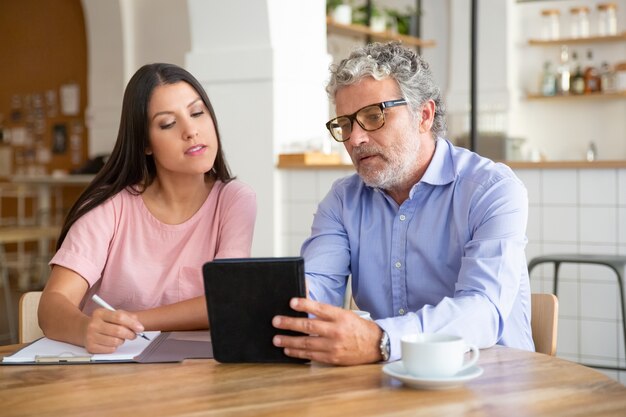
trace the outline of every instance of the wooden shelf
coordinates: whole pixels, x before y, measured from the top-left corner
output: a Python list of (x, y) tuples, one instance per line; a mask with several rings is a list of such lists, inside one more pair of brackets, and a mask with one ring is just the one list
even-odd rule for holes
[(357, 25), (353, 24), (349, 25), (342, 24), (335, 22), (329, 17), (327, 17), (327, 32), (335, 34), (343, 35), (364, 37), (369, 36), (374, 40), (385, 41), (398, 40), (407, 45), (422, 47), (434, 47), (436, 43), (434, 40), (425, 40), (410, 36), (393, 33), (389, 31), (383, 32), (378, 32), (372, 31), (369, 27), (362, 25)]
[(279, 154), (278, 166), (281, 167), (318, 166), (334, 166), (339, 165), (342, 163), (340, 154), (336, 153), (326, 154), (319, 152), (306, 152), (302, 153)]
[(546, 96), (534, 94), (530, 94), (526, 96), (526, 100), (567, 100), (571, 101), (592, 100), (601, 100), (622, 99), (626, 99), (626, 90), (621, 92), (611, 93), (594, 93), (578, 95), (572, 94), (564, 95)]
[(626, 32), (617, 35), (607, 36), (595, 36), (580, 38), (564, 38), (555, 40), (551, 40), (529, 39), (528, 44), (532, 46), (548, 46), (552, 45), (575, 44), (603, 43), (610, 42), (622, 42), (626, 41)]

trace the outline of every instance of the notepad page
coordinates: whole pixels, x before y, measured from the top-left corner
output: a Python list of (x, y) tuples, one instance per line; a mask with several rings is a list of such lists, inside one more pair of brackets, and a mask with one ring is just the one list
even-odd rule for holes
[(68, 343), (52, 340), (44, 337), (34, 342), (10, 356), (3, 357), (3, 363), (20, 363), (35, 362), (37, 357), (61, 357), (71, 361), (71, 358), (78, 358), (91, 357), (91, 361), (132, 361), (137, 356), (162, 332), (158, 331), (145, 332), (145, 334), (151, 341), (138, 337), (133, 340), (128, 340), (113, 353), (109, 354), (90, 354), (85, 348)]
[(109, 354), (95, 354), (92, 356), (92, 360), (97, 361), (108, 361), (131, 360), (137, 356), (153, 341), (154, 341), (161, 332), (159, 331), (143, 332), (150, 340), (147, 340), (139, 336), (132, 340), (128, 340), (113, 353)]

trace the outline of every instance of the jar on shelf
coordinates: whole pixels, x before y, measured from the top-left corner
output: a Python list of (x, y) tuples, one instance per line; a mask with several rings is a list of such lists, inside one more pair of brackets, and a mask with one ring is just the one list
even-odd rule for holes
[(557, 9), (545, 9), (541, 11), (542, 21), (542, 38), (545, 40), (555, 40), (559, 38), (560, 34), (560, 11)]
[(574, 7), (570, 9), (570, 32), (572, 38), (576, 38), (589, 37), (589, 8), (586, 6), (581, 6), (579, 7)]
[(617, 35), (617, 5), (614, 3), (602, 3), (597, 5), (598, 15), (598, 34), (601, 36), (608, 36)]

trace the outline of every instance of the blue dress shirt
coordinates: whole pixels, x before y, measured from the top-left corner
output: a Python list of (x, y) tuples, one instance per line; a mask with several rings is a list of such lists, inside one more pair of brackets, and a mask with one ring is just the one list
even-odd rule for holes
[(343, 304), (348, 277), (352, 274), (352, 292), (359, 309), (369, 311), (378, 325), (388, 333), (391, 341), (391, 360), (400, 359), (400, 339), (405, 333), (440, 332), (461, 336), (468, 342), (484, 348), (497, 344), (534, 351), (530, 325), (530, 289), (525, 254), (528, 201), (525, 187), (509, 168), (464, 149), (455, 147), (446, 140), (438, 138), (434, 155), (422, 179), (411, 188), (409, 198), (400, 205), (383, 191), (365, 185), (357, 174), (337, 180), (319, 206), (312, 225), (312, 234), (304, 243), (302, 248), (310, 297), (316, 300), (339, 306)]

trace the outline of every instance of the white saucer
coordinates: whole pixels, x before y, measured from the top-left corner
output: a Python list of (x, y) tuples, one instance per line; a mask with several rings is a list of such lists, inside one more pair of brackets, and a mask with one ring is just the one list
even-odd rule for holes
[(409, 375), (404, 368), (402, 361), (398, 361), (387, 364), (383, 366), (383, 372), (401, 381), (407, 385), (416, 388), (436, 390), (447, 389), (459, 386), (468, 381), (478, 377), (483, 374), (483, 369), (477, 366), (473, 366), (451, 377), (431, 378), (422, 378)]

